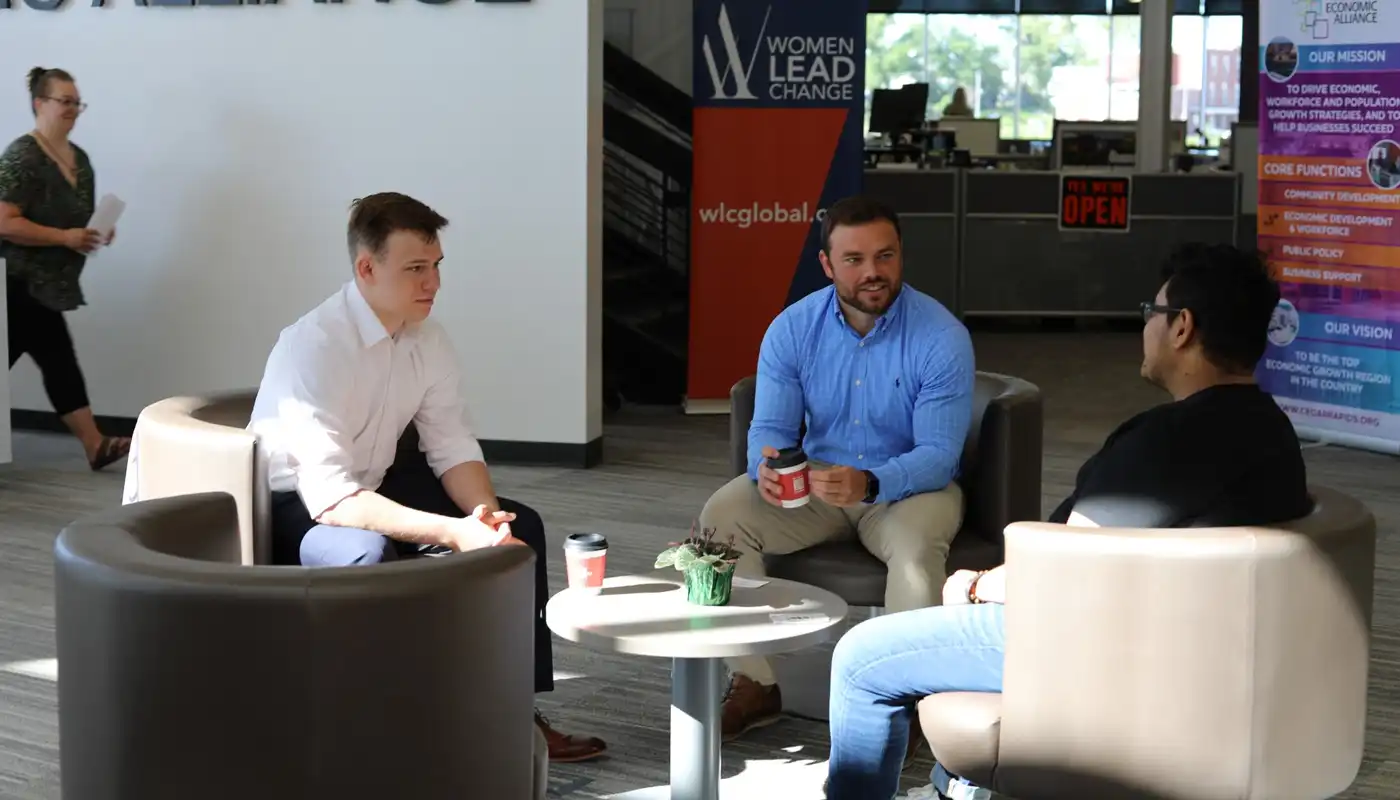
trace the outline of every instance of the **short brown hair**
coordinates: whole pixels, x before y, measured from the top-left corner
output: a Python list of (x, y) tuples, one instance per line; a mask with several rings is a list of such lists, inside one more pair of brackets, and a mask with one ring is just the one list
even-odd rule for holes
[(827, 209), (822, 221), (822, 250), (830, 256), (830, 238), (833, 231), (838, 227), (843, 225), (850, 226), (866, 224), (881, 220), (888, 221), (894, 228), (898, 237), (902, 238), (901, 228), (897, 212), (886, 203), (868, 195), (856, 195), (839, 200)]
[(31, 98), (31, 111), (37, 115), (37, 111), (33, 106), (33, 102), (47, 98), (53, 81), (75, 83), (73, 76), (64, 70), (55, 68), (33, 67), (27, 75), (27, 83)]
[(409, 231), (417, 233), (427, 242), (436, 242), (440, 231), (448, 225), (448, 220), (422, 202), (401, 193), (384, 192), (353, 200), (347, 231), (347, 242), (352, 261), (362, 246), (376, 256), (382, 255), (387, 239), (396, 231)]

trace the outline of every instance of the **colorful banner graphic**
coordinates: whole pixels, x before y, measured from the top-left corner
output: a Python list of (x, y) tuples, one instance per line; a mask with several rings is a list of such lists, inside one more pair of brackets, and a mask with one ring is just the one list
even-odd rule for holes
[(831, 202), (862, 190), (866, 0), (696, 0), (694, 31), (694, 161), (687, 411), (725, 411), (731, 385), (755, 371), (759, 346), (770, 322), (785, 306), (827, 283), (818, 259), (821, 213)]
[(1400, 454), (1400, 395), (1395, 384), (1400, 372), (1400, 152), (1400, 8), (1385, 0), (1263, 0), (1261, 7), (1259, 206), (1259, 244), (1268, 255), (1284, 296), (1270, 325), (1268, 350), (1257, 374), (1261, 384), (1290, 416), (1301, 436)]

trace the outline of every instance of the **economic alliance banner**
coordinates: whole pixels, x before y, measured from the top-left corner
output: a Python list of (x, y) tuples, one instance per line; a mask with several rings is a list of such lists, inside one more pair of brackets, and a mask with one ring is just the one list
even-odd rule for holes
[(696, 0), (694, 7), (694, 98), (690, 305), (687, 411), (726, 410), (730, 386), (755, 371), (759, 346), (766, 328), (783, 307), (827, 283), (818, 260), (821, 211), (834, 201), (862, 190), (866, 0)]
[(1400, 4), (1390, 0), (1261, 0), (1259, 243), (1268, 255), (1284, 295), (1270, 326), (1268, 352), (1257, 374), (1262, 386), (1274, 395), (1303, 437), (1400, 454), (1400, 397), (1395, 386), (1400, 358), (1396, 329), (1400, 314)]

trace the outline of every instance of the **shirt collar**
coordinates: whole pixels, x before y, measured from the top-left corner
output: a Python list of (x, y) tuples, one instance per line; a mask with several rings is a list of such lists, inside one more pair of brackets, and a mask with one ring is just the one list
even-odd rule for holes
[[(369, 348), (387, 338), (393, 338), (389, 332), (369, 305), (355, 281), (351, 280), (346, 285), (345, 291), (347, 304), (352, 319), (362, 340), (363, 346)], [(400, 334), (411, 338), (417, 333), (417, 324), (409, 324), (404, 327)]]

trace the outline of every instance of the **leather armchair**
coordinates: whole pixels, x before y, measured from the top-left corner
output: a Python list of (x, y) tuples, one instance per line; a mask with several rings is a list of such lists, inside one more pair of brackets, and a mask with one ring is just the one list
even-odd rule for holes
[[(1003, 529), (1011, 522), (1040, 519), (1043, 430), (1043, 404), (1039, 388), (1021, 379), (994, 373), (976, 373), (973, 415), (963, 455), (959, 483), (965, 494), (966, 509), (964, 523), (951, 548), (948, 569), (987, 569), (1003, 563)], [(764, 557), (765, 568), (771, 576), (799, 581), (833, 591), (854, 606), (883, 607), (886, 566), (856, 541), (825, 544), (789, 555)], [(748, 377), (735, 384), (731, 391), (731, 468), (736, 476), (747, 471), (747, 439), (754, 408), (754, 377)]]
[(490, 548), (449, 557), (406, 560), (371, 567), (313, 568), (239, 565), (240, 509), (228, 494), (202, 493), (136, 503), (73, 523), (58, 536), (55, 551), (61, 777), (65, 800), (304, 800), (454, 797), (543, 798), (546, 750), (533, 718), (532, 658), (533, 554), (528, 548)]
[(239, 534), (236, 544), (242, 564), (270, 564), (271, 548), (267, 465), (254, 434), (247, 429), (257, 390), (247, 390), (200, 397), (193, 396), (169, 398), (148, 406), (139, 415), (133, 440), (135, 493), (141, 501), (205, 492), (223, 492), (233, 497), (237, 509)]
[(1016, 800), (1186, 800), (1331, 797), (1347, 789), (1360, 768), (1365, 730), (1376, 528), (1374, 517), (1359, 501), (1330, 489), (1314, 487), (1314, 513), (1291, 524), (1276, 527), (1152, 530), (1074, 528), (1020, 521), (1007, 528), (1006, 650), (1003, 694), (951, 693), (929, 696), (918, 706), (922, 729), (937, 759), (950, 771)]

